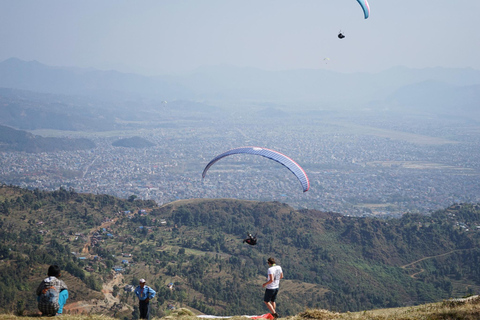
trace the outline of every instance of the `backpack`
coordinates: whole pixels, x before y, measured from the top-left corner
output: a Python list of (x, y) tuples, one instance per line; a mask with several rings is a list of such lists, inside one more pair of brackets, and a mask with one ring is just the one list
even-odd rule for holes
[(58, 301), (59, 299), (59, 293), (56, 287), (52, 285), (53, 284), (47, 280), (49, 279), (45, 279), (43, 288), (44, 287), (39, 297), (39, 303), (43, 305), (49, 305), (53, 307), (58, 309), (59, 307)]

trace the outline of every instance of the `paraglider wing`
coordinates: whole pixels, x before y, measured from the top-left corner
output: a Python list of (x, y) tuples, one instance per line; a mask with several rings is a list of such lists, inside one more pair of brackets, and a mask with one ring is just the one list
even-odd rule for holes
[(202, 174), (202, 178), (205, 178), (207, 172), (210, 167), (219, 160), (225, 157), (235, 154), (248, 154), (259, 155), (275, 161), (281, 164), (291, 171), (297, 178), (301, 182), (303, 189), (303, 193), (309, 190), (310, 186), (308, 178), (304, 170), (294, 161), (285, 155), (273, 150), (257, 147), (240, 147), (225, 152), (217, 156), (210, 161), (205, 168)]
[(369, 16), (370, 12), (370, 8), (368, 3), (367, 0), (357, 0), (358, 4), (359, 3), (363, 10), (365, 19), (367, 19)]

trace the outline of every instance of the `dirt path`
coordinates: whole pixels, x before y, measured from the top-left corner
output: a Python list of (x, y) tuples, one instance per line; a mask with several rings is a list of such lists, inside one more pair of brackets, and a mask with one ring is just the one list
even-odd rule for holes
[(122, 284), (124, 279), (122, 274), (116, 274), (111, 281), (108, 282), (103, 284), (102, 293), (104, 293), (107, 304), (112, 305), (112, 306), (116, 303), (120, 303), (119, 298), (114, 297), (113, 294), (113, 288), (115, 285), (122, 288)]
[(128, 305), (122, 305), (120, 308), (120, 302), (119, 298), (113, 296), (113, 287), (116, 285), (122, 289), (124, 278), (122, 274), (117, 274), (108, 282), (103, 284), (102, 292), (105, 298), (103, 300), (99, 300), (95, 299), (86, 301), (79, 301), (65, 305), (64, 310), (65, 308), (66, 313), (73, 314), (107, 313), (117, 311), (125, 311), (131, 309)]
[(98, 227), (92, 228), (89, 233), (87, 239), (88, 239), (83, 248), (81, 253), (84, 254), (89, 254), (90, 249), (92, 241), (93, 234), (103, 228), (107, 228), (109, 227), (118, 220), (118, 218), (114, 218), (113, 220), (107, 221), (103, 223)]
[[(413, 266), (418, 263), (425, 260), (436, 258), (444, 256), (457, 252), (461, 251), (470, 250), (468, 249), (457, 249), (455, 250), (449, 251), (449, 252), (433, 256), (425, 257), (415, 261), (402, 266), (401, 267), (402, 269), (406, 269)], [(410, 275), (410, 277), (416, 279), (416, 276), (421, 273), (425, 271), (425, 269), (421, 268), (419, 272), (413, 273), (415, 274)]]
[[(103, 283), (101, 292), (105, 295), (103, 300), (97, 299), (79, 301), (65, 305), (64, 309), (71, 314), (106, 313), (110, 311), (124, 311), (131, 308), (127, 305), (120, 306), (120, 299), (113, 296), (113, 290), (114, 286), (118, 286), (119, 288), (123, 288), (124, 284), (123, 285), (124, 279), (123, 274), (114, 273), (110, 281)], [(100, 230), (103, 228), (107, 228), (116, 222), (118, 218), (114, 218), (101, 224), (99, 227), (92, 228), (88, 234), (87, 241), (82, 250), (82, 254), (89, 255), (93, 236), (95, 232)]]

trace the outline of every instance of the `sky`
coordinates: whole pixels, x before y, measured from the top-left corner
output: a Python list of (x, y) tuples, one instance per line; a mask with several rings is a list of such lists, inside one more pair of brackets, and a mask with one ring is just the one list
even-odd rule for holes
[[(416, 68), (437, 67), (466, 67), (480, 69), (480, 0), (369, 0), (371, 11), (369, 19), (364, 19), (362, 10), (356, 0), (130, 0), (84, 0), (80, 1), (54, 0), (0, 0), (0, 62), (12, 57), (28, 61), (35, 60), (48, 65), (90, 68), (155, 75), (188, 73), (200, 67), (223, 65), (239, 67), (252, 67), (266, 70), (325, 69), (347, 73), (360, 72), (379, 72), (397, 66)], [(347, 37), (341, 40), (336, 36), (341, 29)]]

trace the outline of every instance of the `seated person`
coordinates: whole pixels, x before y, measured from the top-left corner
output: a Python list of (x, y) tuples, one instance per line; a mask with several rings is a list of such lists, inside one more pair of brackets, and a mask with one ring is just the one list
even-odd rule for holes
[(61, 276), (60, 272), (60, 268), (56, 265), (51, 265), (48, 270), (48, 277), (43, 280), (38, 287), (36, 291), (39, 310), (42, 312), (42, 316), (54, 316), (58, 314), (62, 314), (64, 306), (68, 297), (68, 288), (63, 280), (57, 279)]

